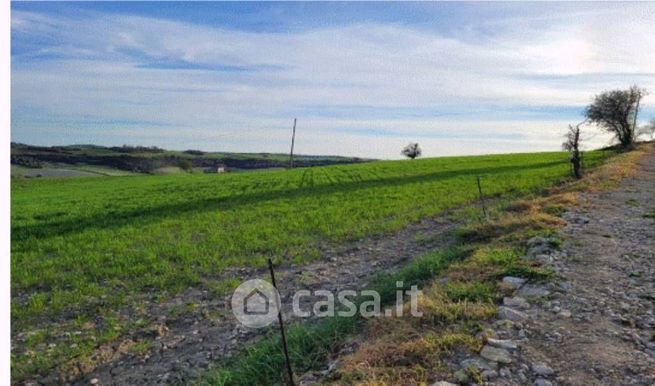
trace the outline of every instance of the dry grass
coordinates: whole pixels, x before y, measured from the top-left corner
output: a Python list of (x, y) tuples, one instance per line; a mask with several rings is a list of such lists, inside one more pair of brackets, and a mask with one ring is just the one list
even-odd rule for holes
[(436, 282), (419, 297), (418, 309), (424, 313), (420, 318), (410, 317), (407, 304), (404, 317), (369, 320), (363, 342), (354, 353), (343, 358), (335, 376), (339, 384), (382, 385), (420, 385), (453, 377), (442, 361), (442, 356), (455, 350), (478, 352), (484, 343), (483, 322), (495, 315), (495, 305), (491, 300), (500, 299), (506, 292), (499, 280), (502, 276), (510, 274), (524, 277), (541, 278), (549, 277), (550, 273), (540, 268), (537, 263), (520, 259), (527, 238), (537, 234), (550, 234), (567, 223), (560, 216), (568, 207), (578, 204), (578, 192), (593, 191), (614, 186), (622, 179), (634, 173), (634, 165), (646, 152), (646, 146), (641, 146), (637, 150), (623, 154), (588, 174), (584, 178), (550, 190), (548, 196), (513, 202), (502, 208), (492, 210), (488, 221), (471, 224), (460, 235), (464, 243), (485, 242), (468, 259), (450, 265), (441, 284)]
[(651, 143), (642, 143), (635, 146), (633, 150), (628, 152), (622, 153), (616, 156), (609, 162), (605, 163), (591, 172), (585, 175), (583, 179), (565, 185), (559, 188), (554, 188), (551, 190), (555, 193), (563, 191), (598, 191), (617, 186), (620, 181), (625, 178), (631, 176), (635, 173), (634, 165), (640, 161), (648, 152), (653, 150), (655, 144)]
[(621, 180), (634, 174), (635, 170), (634, 165), (652, 148), (653, 144), (644, 144), (629, 152), (620, 154), (608, 162), (587, 174), (580, 180), (574, 181), (549, 189), (547, 196), (512, 202), (500, 210), (492, 211), (488, 221), (473, 224), (465, 228), (461, 235), (464, 240), (468, 242), (513, 241), (521, 240), (539, 233), (560, 228), (567, 224), (560, 216), (567, 208), (578, 203), (578, 192), (592, 192), (610, 188), (616, 186)]
[(436, 284), (426, 290), (418, 299), (418, 310), (423, 313), (423, 317), (414, 317), (410, 315), (409, 305), (405, 304), (404, 317), (395, 318), (373, 319), (368, 324), (365, 335), (367, 339), (354, 353), (343, 358), (339, 371), (339, 384), (348, 383), (367, 385), (414, 385), (432, 381), (437, 378), (447, 376), (448, 372), (441, 363), (441, 356), (455, 349), (477, 351), (481, 348), (481, 342), (476, 339), (469, 323), (487, 319), (495, 314), (495, 308), (492, 303), (460, 301), (452, 301), (445, 294), (442, 286)]
[(567, 223), (559, 216), (567, 207), (577, 203), (577, 196), (571, 192), (564, 192), (546, 197), (541, 197), (529, 200), (522, 200), (514, 202), (499, 210), (493, 210), (488, 221), (471, 224), (463, 229), (460, 235), (464, 242), (516, 241), (524, 239), (545, 231), (558, 228)]

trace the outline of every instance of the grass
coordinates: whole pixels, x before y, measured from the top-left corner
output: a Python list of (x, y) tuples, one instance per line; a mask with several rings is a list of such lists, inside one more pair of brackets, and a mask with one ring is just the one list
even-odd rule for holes
[[(490, 245), (461, 245), (455, 249), (461, 251), (465, 248), (466, 253), (460, 253), (459, 259), (445, 259), (451, 264), (443, 264), (440, 271), (432, 271), (429, 279), (424, 275), (422, 295), (418, 298), (418, 310), (423, 314), (420, 318), (412, 317), (407, 311), (401, 318), (380, 318), (368, 320), (362, 328), (363, 342), (355, 352), (343, 357), (331, 380), (338, 384), (424, 384), (453, 377), (442, 361), (443, 356), (456, 350), (478, 352), (484, 343), (479, 334), (485, 331), (484, 322), (496, 314), (495, 302), (501, 298), (505, 290), (499, 283), (499, 279), (508, 268), (518, 270), (528, 265), (519, 255), (514, 247), (501, 243)], [(432, 280), (438, 276), (443, 278), (438, 281)], [(540, 268), (530, 267), (535, 271)]]
[[(74, 329), (73, 317), (115, 319), (120, 327), (103, 325), (77, 336), (75, 348), (65, 343), (66, 349), (49, 350), (43, 343), (17, 343), (12, 362), (15, 379), (21, 379), (75, 357), (84, 357), (90, 348), (118, 338), (131, 327), (129, 310), (139, 296), (155, 294), (163, 299), (190, 286), (201, 286), (222, 295), (239, 283), (222, 277), (222, 272), (231, 267), (262, 267), (269, 256), (277, 263), (304, 263), (320, 257), (321, 245), (335, 244), (396, 231), (410, 223), (474, 201), (477, 197), (476, 175), (482, 176), (484, 195), (511, 198), (543, 190), (568, 178), (569, 168), (565, 153), (540, 153), (467, 157), (452, 157), (406, 161), (389, 161), (360, 164), (223, 175), (186, 174), (167, 176), (140, 176), (35, 180), (13, 179), (11, 189), (12, 337), (39, 329), (50, 329), (51, 336), (59, 336)], [(587, 166), (598, 164), (613, 152), (599, 151), (586, 154)], [(530, 219), (529, 229), (536, 232), (548, 225), (549, 217)], [(517, 217), (506, 221), (507, 230), (524, 228), (527, 220)], [(494, 238), (483, 229), (472, 229), (473, 235)], [(416, 275), (432, 275), (423, 267), (416, 267)]]
[[(444, 252), (432, 252), (418, 258), (396, 274), (382, 275), (373, 287), (383, 293), (383, 299), (390, 299), (396, 281), (400, 280), (423, 285), (424, 293), (419, 299), (419, 309), (425, 314), (420, 318), (383, 318), (342, 320), (338, 319), (323, 320), (310, 331), (319, 331), (316, 337), (305, 335), (303, 341), (305, 350), (297, 348), (299, 342), (291, 342), (297, 352), (308, 358), (314, 354), (308, 342), (318, 338), (322, 360), (352, 339), (346, 335), (357, 331), (361, 336), (353, 340), (361, 343), (353, 353), (341, 357), (336, 370), (326, 382), (338, 384), (428, 384), (438, 380), (455, 380), (454, 376), (442, 360), (443, 356), (454, 351), (478, 352), (485, 343), (487, 321), (495, 314), (495, 303), (512, 291), (502, 285), (501, 278), (507, 275), (523, 277), (535, 281), (550, 280), (555, 274), (532, 261), (521, 259), (528, 238), (537, 235), (548, 237), (553, 247), (558, 248), (562, 242), (555, 231), (564, 223), (556, 219), (566, 207), (577, 203), (576, 191), (584, 189), (584, 184), (576, 182), (556, 189), (556, 193), (541, 197), (503, 202), (491, 208), (488, 222), (475, 221), (468, 208), (459, 209), (455, 215), (468, 216), (470, 224), (461, 231), (460, 244)], [(265, 346), (255, 345), (205, 378), (206, 384), (257, 384), (263, 382), (284, 383), (280, 369), (284, 367), (278, 341), (271, 336)], [(625, 158), (619, 158), (620, 167), (614, 164), (605, 165), (587, 177), (597, 181), (599, 173), (616, 182), (620, 180), (616, 173), (624, 174), (628, 164)], [(297, 374), (313, 369), (319, 369), (315, 361), (309, 363), (296, 360), (292, 362)], [(321, 326), (332, 326), (351, 322), (342, 334), (331, 334), (333, 326), (322, 332)], [(474, 382), (482, 382), (481, 374), (470, 368), (464, 375)], [(252, 377), (261, 367), (268, 369), (264, 378), (258, 379)], [(470, 235), (483, 240), (477, 244), (471, 244)], [(302, 325), (293, 327), (296, 334), (307, 327)], [(270, 366), (270, 358), (277, 358), (275, 366)], [(417, 241), (422, 240), (422, 235), (416, 235)]]
[[(330, 380), (336, 384), (429, 384), (440, 379), (458, 383), (462, 375), (456, 377), (441, 360), (443, 355), (456, 350), (477, 353), (487, 338), (486, 327), (493, 313), (494, 303), (511, 294), (511, 290), (503, 286), (500, 279), (507, 275), (523, 277), (535, 281), (550, 280), (555, 274), (532, 261), (519, 258), (525, 251), (527, 239), (535, 235), (549, 237), (553, 247), (558, 248), (562, 244), (555, 231), (564, 224), (556, 219), (565, 207), (576, 203), (577, 192), (583, 190), (598, 190), (599, 186), (612, 187), (634, 170), (634, 164), (643, 153), (641, 148), (639, 152), (624, 154), (595, 170), (582, 180), (554, 187), (547, 196), (505, 202), (491, 208), (488, 221), (480, 222), (472, 221), (460, 231), (460, 242), (473, 250), (468, 258), (450, 264), (443, 272), (439, 281), (434, 281), (421, 299), (421, 308), (425, 310), (427, 305), (438, 317), (370, 321), (364, 328), (364, 342), (354, 353), (341, 358), (341, 363)], [(480, 373), (469, 368), (463, 376), (473, 383), (484, 383)], [(476, 245), (470, 244), (471, 240), (482, 241)], [(462, 209), (460, 215), (466, 215), (468, 209)]]
[[(316, 322), (293, 326), (288, 333), (288, 345), (293, 369), (297, 374), (319, 367), (332, 352), (350, 334), (359, 330), (365, 320), (356, 316), (327, 318)], [(283, 384), (285, 380), (285, 373), (281, 371), (285, 366), (277, 331), (271, 330), (269, 336), (262, 341), (248, 348), (233, 360), (223, 363), (219, 369), (208, 374), (203, 383), (215, 385), (238, 385)], [(428, 253), (418, 258), (398, 272), (378, 276), (369, 289), (377, 291), (380, 295), (382, 306), (394, 303), (397, 289), (396, 282), (403, 281), (403, 289), (408, 289), (413, 285), (422, 285), (442, 271), (452, 262), (462, 259), (471, 252), (465, 246), (440, 252)], [(407, 309), (404, 314), (410, 314)]]
[[(551, 199), (538, 198), (518, 201), (508, 205), (501, 204), (491, 208), (489, 221), (485, 221), (484, 231), (494, 237), (486, 237), (482, 243), (472, 244), (465, 238), (460, 238), (460, 247), (467, 246), (468, 251), (466, 258), (454, 260), (439, 273), (440, 280), (427, 280), (418, 307), (424, 314), (421, 318), (406, 317), (402, 318), (370, 320), (363, 328), (364, 343), (359, 346), (355, 352), (342, 358), (340, 364), (329, 381), (338, 384), (364, 384), (371, 385), (404, 384), (430, 384), (438, 380), (457, 382), (451, 370), (441, 360), (455, 351), (477, 353), (485, 343), (487, 327), (496, 310), (495, 304), (512, 292), (500, 281), (506, 275), (523, 277), (533, 281), (552, 278), (552, 273), (533, 262), (520, 258), (525, 251), (525, 239), (532, 234), (547, 236), (555, 230), (556, 225), (527, 232), (520, 227), (507, 227), (506, 223), (514, 223), (517, 215), (527, 218), (541, 218), (555, 201), (569, 201), (571, 197), (566, 193), (565, 198)], [(475, 369), (468, 369), (464, 375), (473, 382), (482, 382), (481, 376)], [(481, 223), (474, 221), (466, 229), (477, 229)]]

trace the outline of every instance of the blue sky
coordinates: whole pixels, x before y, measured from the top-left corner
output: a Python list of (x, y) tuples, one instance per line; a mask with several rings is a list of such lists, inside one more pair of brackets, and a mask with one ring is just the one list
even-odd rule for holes
[[(427, 156), (525, 151), (558, 150), (568, 123), (580, 122), (582, 110), (595, 93), (636, 83), (655, 92), (655, 39), (650, 39), (655, 18), (655, 3), (294, 3), (12, 2), (12, 141), (46, 145), (80, 143), (157, 145), (165, 148), (260, 152), (286, 152), (293, 118), (298, 117), (297, 151), (302, 153), (354, 155), (381, 158), (398, 158), (400, 148), (409, 141), (418, 141)], [(587, 135), (589, 147), (604, 146), (610, 139), (590, 128)], [(645, 99), (642, 120), (655, 119), (655, 99), (652, 94)]]

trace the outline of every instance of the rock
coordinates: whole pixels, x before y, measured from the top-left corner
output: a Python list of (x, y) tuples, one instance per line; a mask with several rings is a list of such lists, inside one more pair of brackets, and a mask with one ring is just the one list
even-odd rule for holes
[(480, 353), (481, 356), (486, 359), (493, 362), (508, 364), (512, 362), (512, 359), (509, 352), (505, 349), (494, 347), (489, 345), (485, 345), (482, 349)]
[(502, 306), (498, 308), (498, 316), (502, 319), (507, 319), (513, 322), (520, 322), (524, 321), (528, 319), (528, 315), (520, 311), (506, 307)]
[(528, 248), (526, 258), (530, 259), (534, 259), (539, 255), (551, 255), (554, 251), (553, 244), (550, 240), (540, 236), (535, 236), (527, 241), (527, 246)]
[(570, 282), (563, 281), (556, 284), (561, 291), (566, 292), (567, 292), (571, 290), (572, 286)]
[(517, 292), (518, 297), (519, 296), (531, 298), (530, 297), (536, 298), (543, 297), (550, 295), (550, 291), (543, 285), (536, 285), (526, 284), (520, 288)]
[(433, 382), (432, 386), (457, 386), (457, 385), (450, 382), (444, 381), (439, 381), (434, 383)]
[(533, 259), (537, 261), (542, 264), (548, 264), (553, 262), (555, 260), (554, 259), (551, 255), (540, 253), (541, 254), (537, 254), (533, 255)]
[(530, 248), (540, 245), (548, 245), (549, 241), (545, 238), (540, 236), (534, 236), (527, 241), (527, 245), (529, 249)]
[(520, 287), (527, 282), (527, 280), (523, 278), (510, 276), (507, 276), (502, 279), (502, 282), (514, 288), (518, 288)]
[(570, 318), (572, 314), (571, 313), (570, 311), (566, 310), (562, 310), (558, 315), (563, 318)]
[(532, 364), (532, 370), (536, 375), (541, 376), (550, 376), (556, 373), (555, 372), (552, 368), (551, 368), (545, 364), (542, 363)]
[(94, 378), (90, 380), (90, 384), (93, 385), (97, 385), (99, 383), (99, 379), (98, 378)]
[(552, 382), (549, 381), (542, 378), (540, 378), (536, 380), (533, 385), (536, 386), (552, 386)]
[(464, 360), (460, 362), (460, 366), (464, 369), (474, 368), (479, 371), (490, 370), (494, 370), (498, 367), (496, 363), (490, 363), (485, 360), (481, 358), (470, 358)]
[(528, 302), (523, 298), (519, 296), (514, 296), (516, 297), (504, 297), (503, 300), (503, 305), (510, 307), (521, 309), (528, 309), (530, 306)]
[(498, 372), (494, 370), (486, 370), (482, 372), (481, 375), (483, 379), (489, 381), (498, 378)]
[(314, 372), (310, 372), (301, 376), (298, 380), (298, 384), (301, 386), (306, 386), (311, 385), (318, 384), (321, 378), (319, 374), (317, 374)]
[[(524, 259), (533, 260), (537, 260), (539, 255), (540, 256), (547, 256), (553, 251), (547, 246), (539, 246), (532, 248), (528, 249), (525, 256), (523, 257)], [(539, 260), (543, 259), (544, 258), (539, 258)]]
[(521, 339), (527, 339), (527, 335), (525, 329), (520, 329), (518, 332), (518, 338)]
[(528, 380), (527, 376), (525, 374), (521, 369), (518, 373), (518, 377), (522, 384), (526, 384)]
[(500, 348), (508, 350), (515, 350), (519, 347), (518, 346), (516, 342), (511, 340), (507, 340), (493, 339), (490, 338), (486, 340), (488, 344), (498, 348)]
[(457, 370), (453, 375), (459, 383), (465, 384), (469, 383), (469, 377), (464, 370)]
[(591, 221), (589, 217), (584, 216), (580, 216), (577, 218), (577, 222), (584, 224), (586, 224), (590, 222)]
[(651, 349), (645, 349), (645, 352), (651, 356), (653, 358), (655, 358), (655, 350)]

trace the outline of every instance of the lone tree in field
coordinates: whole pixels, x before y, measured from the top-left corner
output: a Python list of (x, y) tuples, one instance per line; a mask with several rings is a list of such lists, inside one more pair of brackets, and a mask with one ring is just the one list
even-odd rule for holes
[(406, 156), (411, 159), (415, 159), (415, 158), (420, 156), (421, 154), (421, 150), (418, 143), (409, 143), (401, 152), (401, 154)]
[(621, 146), (627, 147), (633, 144), (636, 138), (636, 125), (640, 102), (642, 97), (646, 95), (646, 90), (634, 85), (626, 90), (615, 90), (603, 92), (595, 97), (593, 103), (586, 108), (585, 115), (590, 122), (596, 124), (602, 129), (613, 134), (619, 142)]
[(562, 145), (563, 149), (570, 153), (570, 160), (572, 167), (574, 176), (578, 179), (582, 178), (581, 177), (581, 154), (579, 148), (580, 148), (581, 136), (580, 126), (586, 122), (586, 120), (574, 126), (569, 124), (567, 135), (565, 136), (566, 140)]

